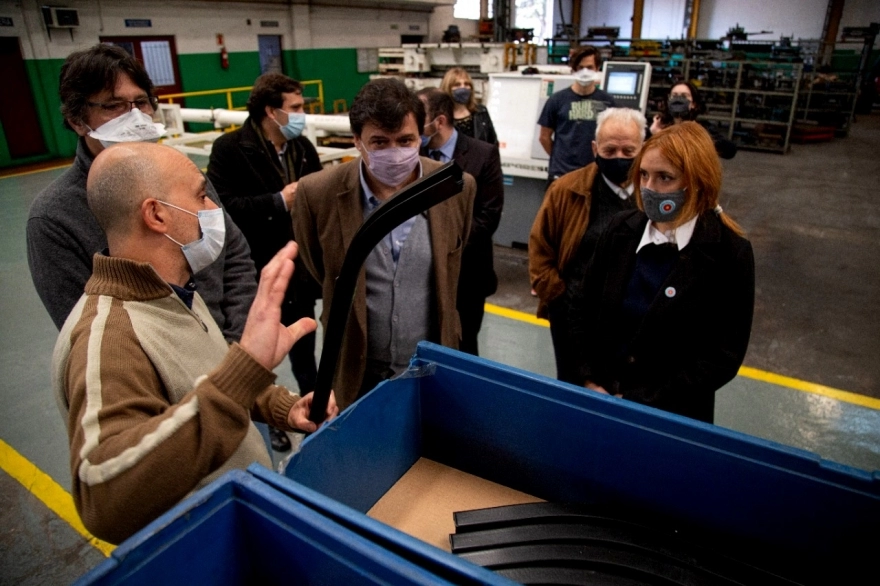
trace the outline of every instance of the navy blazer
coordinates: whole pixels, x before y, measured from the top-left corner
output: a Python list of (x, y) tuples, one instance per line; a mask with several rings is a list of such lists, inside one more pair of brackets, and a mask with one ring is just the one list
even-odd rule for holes
[(627, 399), (711, 423), (714, 417), (714, 392), (735, 376), (745, 356), (750, 335), (754, 303), (754, 258), (750, 243), (727, 228), (713, 212), (705, 212), (699, 217), (691, 240), (683, 250), (633, 337), (624, 341), (629, 352), (620, 357), (619, 326), (623, 299), (636, 262), (636, 250), (648, 220), (643, 212), (635, 210), (618, 214), (600, 238), (583, 281), (572, 294), (570, 313), (574, 350), (578, 360), (582, 382), (591, 381)]
[[(476, 182), (476, 193), (473, 210), (473, 219), (466, 247), (463, 252), (458, 292), (459, 297), (471, 295), (484, 299), (495, 292), (497, 288), (497, 278), (494, 270), (492, 237), (500, 222), (504, 201), (503, 177), (498, 149), (493, 145), (470, 137), (459, 132), (453, 154), (453, 160), (467, 173), (473, 176)], [(422, 152), (423, 156), (428, 156), (429, 149), (423, 147)]]

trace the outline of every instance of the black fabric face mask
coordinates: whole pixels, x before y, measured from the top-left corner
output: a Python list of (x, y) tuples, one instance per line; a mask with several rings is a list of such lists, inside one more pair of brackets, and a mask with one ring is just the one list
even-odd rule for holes
[(686, 98), (677, 96), (670, 99), (667, 105), (669, 114), (676, 118), (690, 119), (690, 101)]
[(617, 185), (621, 185), (627, 182), (633, 159), (619, 158), (606, 158), (596, 155), (595, 160), (600, 171), (608, 180)]

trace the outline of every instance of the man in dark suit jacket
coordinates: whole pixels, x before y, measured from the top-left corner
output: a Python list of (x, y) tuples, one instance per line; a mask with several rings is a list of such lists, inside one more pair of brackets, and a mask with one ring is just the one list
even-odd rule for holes
[[(462, 250), (470, 230), (475, 187), (473, 178), (465, 174), (464, 191), (394, 229), (370, 254), (358, 282), (351, 315), (347, 323), (340, 355), (341, 364), (333, 384), (339, 406), (342, 410), (381, 381), (405, 370), (417, 342), (426, 338), (452, 348), (459, 347), (461, 329), (455, 304)], [(334, 300), (335, 283), (351, 241), (366, 218), (401, 189), (441, 166), (435, 161), (417, 156), (425, 118), (423, 104), (400, 80), (384, 78), (371, 81), (360, 90), (349, 112), (354, 143), (363, 157), (303, 178), (299, 186), (293, 214), (301, 262), (323, 286), (323, 313), (321, 319), (325, 326)]]
[(473, 176), (477, 186), (471, 230), (463, 255), (459, 280), (457, 303), (462, 329), (461, 351), (478, 355), (478, 336), (483, 318), (485, 299), (497, 290), (497, 278), (494, 270), (492, 237), (500, 222), (504, 200), (503, 181), (499, 153), (495, 146), (469, 137), (458, 132), (454, 126), (454, 103), (449, 95), (437, 88), (426, 88), (417, 94), (425, 105), (426, 117), (422, 154), (443, 162), (455, 160), (462, 169)]
[[(247, 104), (249, 116), (242, 127), (217, 139), (213, 146), (207, 173), (228, 212), (245, 235), (258, 273), (294, 235), (290, 216), (299, 180), (304, 176), (322, 169), (316, 149), (301, 133), (305, 123), (304, 100), (300, 83), (282, 74), (270, 73), (261, 76), (256, 80)], [(304, 317), (315, 318), (314, 304), (319, 292), (317, 283), (304, 270), (296, 272), (290, 283), (282, 308), (282, 323), (289, 325)], [(315, 360), (315, 334), (311, 333), (294, 345), (289, 354), (293, 372), (303, 396), (314, 389), (317, 371)], [(285, 435), (272, 431), (273, 447), (282, 451), (290, 448)]]

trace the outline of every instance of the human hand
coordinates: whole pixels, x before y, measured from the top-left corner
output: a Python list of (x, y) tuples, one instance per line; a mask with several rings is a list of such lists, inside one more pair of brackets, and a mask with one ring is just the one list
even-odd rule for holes
[(650, 129), (651, 134), (655, 134), (666, 127), (662, 122), (662, 118), (660, 114), (656, 114), (653, 119)]
[(584, 387), (591, 390), (604, 394), (609, 395), (609, 393), (602, 387), (596, 384), (591, 381), (587, 381), (584, 383)]
[(288, 327), (281, 323), (281, 308), (290, 279), (294, 271), (293, 259), (297, 256), (297, 244), (289, 241), (262, 270), (257, 293), (249, 311), (243, 334), (239, 343), (242, 348), (258, 362), (269, 370), (274, 369), (288, 353), (295, 342), (316, 329), (315, 319), (303, 318)]
[(298, 182), (294, 182), (285, 186), (281, 191), (282, 196), (288, 209), (292, 209), (294, 204)]
[[(288, 423), (293, 427), (308, 433), (316, 431), (318, 427), (315, 423), (309, 420), (309, 415), (314, 393), (310, 392), (294, 404), (289, 413), (288, 418)], [(328, 421), (337, 415), (339, 411), (335, 399), (335, 393), (331, 390), (324, 421)]]

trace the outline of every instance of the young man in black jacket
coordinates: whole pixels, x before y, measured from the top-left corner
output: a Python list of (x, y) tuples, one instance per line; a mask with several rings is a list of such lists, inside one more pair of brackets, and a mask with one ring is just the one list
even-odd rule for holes
[[(316, 149), (302, 133), (305, 125), (304, 100), (300, 83), (282, 74), (268, 73), (257, 78), (247, 104), (249, 116), (242, 127), (217, 139), (213, 146), (208, 168), (208, 175), (227, 210), (246, 237), (258, 273), (286, 243), (294, 238), (290, 211), (296, 196), (297, 183), (304, 176), (322, 169)], [(297, 271), (290, 283), (282, 308), (282, 323), (289, 325), (303, 317), (315, 318), (315, 300), (319, 293), (318, 286), (306, 271)], [(317, 371), (315, 361), (315, 336), (312, 332), (292, 348), (289, 355), (294, 375), (303, 395), (313, 390)], [(280, 432), (272, 430), (273, 448), (284, 451), (289, 448), (289, 440)]]

